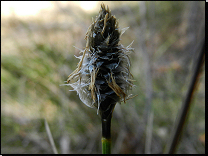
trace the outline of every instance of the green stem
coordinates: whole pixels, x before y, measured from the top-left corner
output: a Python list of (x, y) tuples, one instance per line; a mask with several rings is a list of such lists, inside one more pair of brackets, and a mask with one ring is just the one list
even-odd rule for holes
[(105, 119), (102, 115), (102, 154), (111, 154), (111, 123), (112, 113), (110, 113), (110, 115), (106, 118)]
[(111, 154), (111, 139), (107, 139), (102, 137), (102, 154)]

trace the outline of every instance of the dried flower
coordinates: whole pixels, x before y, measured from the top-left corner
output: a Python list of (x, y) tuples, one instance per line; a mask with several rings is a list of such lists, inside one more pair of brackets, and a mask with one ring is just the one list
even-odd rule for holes
[(111, 114), (117, 102), (127, 101), (128, 96), (128, 92), (132, 87), (132, 76), (129, 70), (130, 66), (129, 54), (134, 48), (130, 48), (131, 44), (129, 46), (125, 47), (119, 43), (120, 37), (126, 29), (120, 32), (118, 28), (118, 23), (115, 17), (111, 15), (108, 6), (106, 10), (104, 3), (102, 4), (101, 9), (98, 16), (88, 29), (85, 39), (87, 39), (86, 48), (82, 51), (83, 55), (79, 57), (80, 61), (76, 70), (69, 75), (67, 81), (68, 85), (72, 86), (77, 93), (78, 93), (81, 100), (84, 104), (90, 107), (95, 107), (106, 119), (110, 112)]

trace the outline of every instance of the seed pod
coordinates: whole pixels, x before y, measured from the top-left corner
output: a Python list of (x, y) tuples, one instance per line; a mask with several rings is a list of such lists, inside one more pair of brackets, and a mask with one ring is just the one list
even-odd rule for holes
[(120, 32), (118, 28), (118, 23), (115, 16), (112, 16), (110, 12), (108, 6), (106, 10), (105, 4), (102, 4), (99, 14), (88, 29), (85, 39), (87, 39), (86, 48), (82, 51), (83, 55), (79, 57), (80, 61), (76, 70), (69, 75), (67, 81), (68, 85), (72, 86), (77, 93), (78, 93), (81, 100), (84, 104), (90, 107), (95, 107), (103, 115), (107, 118), (110, 112), (112, 113), (116, 103), (124, 101), (125, 102), (128, 97), (128, 92), (132, 87), (132, 76), (129, 70), (130, 66), (130, 62), (128, 54), (134, 49), (129, 47), (132, 45), (125, 47), (119, 43), (120, 37), (123, 32)]

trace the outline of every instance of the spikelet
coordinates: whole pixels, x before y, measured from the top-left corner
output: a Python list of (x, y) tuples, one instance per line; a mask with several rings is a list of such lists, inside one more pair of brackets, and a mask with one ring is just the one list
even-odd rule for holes
[(83, 54), (80, 58), (77, 69), (69, 75), (67, 81), (68, 85), (72, 86), (77, 93), (78, 93), (81, 100), (84, 104), (90, 107), (95, 107), (102, 114), (106, 114), (106, 118), (110, 112), (112, 112), (117, 102), (127, 101), (128, 96), (128, 92), (132, 87), (133, 83), (132, 76), (129, 70), (130, 64), (129, 55), (133, 48), (130, 48), (131, 45), (125, 48), (123, 45), (119, 45), (120, 37), (126, 29), (120, 32), (118, 27), (118, 23), (115, 17), (111, 15), (108, 7), (106, 8), (104, 4), (101, 4), (101, 9), (99, 14), (89, 27), (85, 39), (87, 40), (86, 47), (82, 52)]

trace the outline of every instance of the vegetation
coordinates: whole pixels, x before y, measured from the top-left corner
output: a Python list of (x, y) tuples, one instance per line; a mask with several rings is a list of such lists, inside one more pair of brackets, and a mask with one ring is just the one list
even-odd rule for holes
[[(96, 109), (90, 109), (82, 103), (75, 92), (69, 92), (72, 88), (60, 85), (65, 83), (68, 76), (76, 67), (79, 60), (74, 58), (74, 55), (79, 56), (79, 52), (86, 44), (84, 38), (91, 21), (91, 17), (95, 17), (100, 8), (100, 3), (96, 11), (91, 13), (84, 11), (68, 2), (64, 5), (56, 2), (53, 10), (41, 12), (41, 16), (25, 19), (13, 16), (9, 18), (2, 17), (1, 32), (1, 122), (1, 148), (2, 154), (53, 153), (44, 124), (44, 118), (46, 118), (59, 153), (101, 153), (101, 122)], [(132, 47), (136, 50), (131, 56), (131, 71), (136, 81), (132, 93), (138, 96), (121, 105), (117, 104), (113, 114), (111, 131), (112, 135), (112, 153), (145, 153), (147, 116), (150, 109), (153, 114), (150, 153), (163, 153), (179, 110), (184, 99), (188, 88), (198, 54), (197, 47), (205, 35), (205, 3), (200, 1), (194, 2), (131, 2), (121, 2), (105, 2), (119, 21), (119, 28), (131, 27), (122, 35), (120, 42), (126, 47), (134, 40)], [(178, 147), (177, 153), (197, 153), (201, 154), (205, 153), (205, 75), (203, 70), (199, 82), (198, 89), (194, 96), (192, 106), (187, 124)]]

